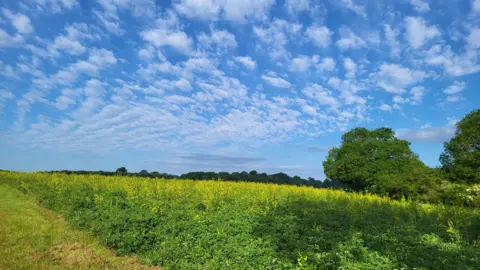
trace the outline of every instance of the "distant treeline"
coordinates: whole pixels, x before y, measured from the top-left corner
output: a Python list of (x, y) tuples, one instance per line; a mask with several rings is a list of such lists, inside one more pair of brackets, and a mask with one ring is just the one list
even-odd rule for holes
[(50, 173), (60, 173), (84, 175), (99, 175), (110, 176), (121, 175), (139, 177), (155, 178), (174, 179), (208, 180), (219, 179), (224, 181), (241, 182), (271, 183), (280, 184), (302, 186), (309, 186), (317, 188), (340, 188), (345, 189), (346, 185), (334, 180), (327, 179), (324, 181), (317, 180), (311, 177), (304, 179), (298, 176), (292, 177), (284, 173), (269, 174), (263, 173), (258, 173), (254, 170), (250, 172), (218, 172), (191, 172), (181, 175), (177, 175), (155, 172), (150, 172), (143, 170), (137, 173), (128, 172), (123, 166), (114, 172), (108, 171), (88, 171), (84, 170), (74, 171), (68, 170), (54, 171), (50, 171)]
[(174, 179), (179, 177), (179, 176), (171, 174), (155, 172), (147, 172), (146, 170), (142, 170), (142, 171), (137, 173), (127, 172), (126, 170), (122, 170), (123, 167), (118, 169), (117, 170), (116, 172), (99, 170), (101, 171), (75, 170), (66, 170), (50, 171), (47, 173), (63, 173), (67, 174), (86, 175), (92, 175), (115, 176), (122, 175), (127, 176), (131, 176), (142, 177), (155, 178)]

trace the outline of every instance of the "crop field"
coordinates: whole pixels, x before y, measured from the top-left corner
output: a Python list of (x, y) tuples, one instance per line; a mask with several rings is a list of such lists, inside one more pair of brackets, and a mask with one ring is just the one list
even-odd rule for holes
[(480, 264), (480, 210), (396, 201), (376, 196), (314, 188), (235, 182), (150, 179), (116, 176), (109, 177), (88, 175), (84, 176), (60, 174), (0, 172), (0, 185), (8, 185), (34, 198), (43, 206), (61, 215), (75, 228), (87, 232), (103, 245), (114, 250), (120, 255), (136, 255), (144, 265), (158, 265), (165, 269), (477, 269)]

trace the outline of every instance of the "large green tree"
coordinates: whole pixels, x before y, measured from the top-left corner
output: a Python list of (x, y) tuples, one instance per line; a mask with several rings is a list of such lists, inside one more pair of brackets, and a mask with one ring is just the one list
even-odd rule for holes
[(363, 128), (356, 128), (342, 135), (342, 146), (332, 148), (329, 152), (327, 158), (323, 163), (325, 175), (329, 178), (348, 185), (355, 190), (365, 190), (384, 195), (389, 195), (393, 197), (411, 197), (420, 196), (421, 193), (425, 192), (435, 184), (436, 179), (432, 174), (430, 169), (424, 165), (410, 149), (408, 141), (397, 139), (391, 128), (379, 128), (374, 130), (370, 130)]
[(116, 174), (121, 175), (126, 175), (127, 173), (127, 169), (124, 167), (119, 167), (121, 168), (117, 168), (116, 173)]
[(466, 183), (480, 183), (480, 109), (479, 109), (468, 114), (460, 121), (456, 125), (456, 131), (455, 135), (449, 142), (444, 144), (445, 149), (440, 158), (443, 168), (451, 180), (455, 182)]

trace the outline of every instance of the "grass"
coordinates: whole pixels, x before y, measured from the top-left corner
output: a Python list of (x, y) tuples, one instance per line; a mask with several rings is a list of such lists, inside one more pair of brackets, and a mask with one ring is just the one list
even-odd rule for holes
[(137, 259), (131, 256), (116, 256), (114, 252), (101, 245), (98, 241), (86, 233), (74, 229), (62, 218), (58, 215), (37, 205), (35, 201), (12, 187), (0, 184), (0, 269), (147, 269)]
[(419, 204), (374, 196), (321, 189), (263, 184), (209, 181), (172, 180), (33, 173), (0, 173), (0, 183), (5, 183), (37, 198), (42, 205), (59, 213), (72, 225), (90, 233), (103, 245), (115, 249), (118, 254), (134, 254), (149, 265), (160, 265), (166, 269), (477, 269), (480, 264), (480, 213), (478, 209)]

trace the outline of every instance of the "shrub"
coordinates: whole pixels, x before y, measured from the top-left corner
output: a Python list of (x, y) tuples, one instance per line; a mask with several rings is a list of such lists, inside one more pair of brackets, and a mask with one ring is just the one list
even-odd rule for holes
[(478, 185), (473, 185), (468, 187), (465, 189), (465, 193), (463, 196), (465, 200), (467, 206), (476, 207), (480, 207), (480, 184), (476, 184)]
[(446, 204), (463, 206), (476, 207), (480, 207), (480, 185), (469, 185), (453, 183), (444, 183), (441, 189), (441, 201)]

